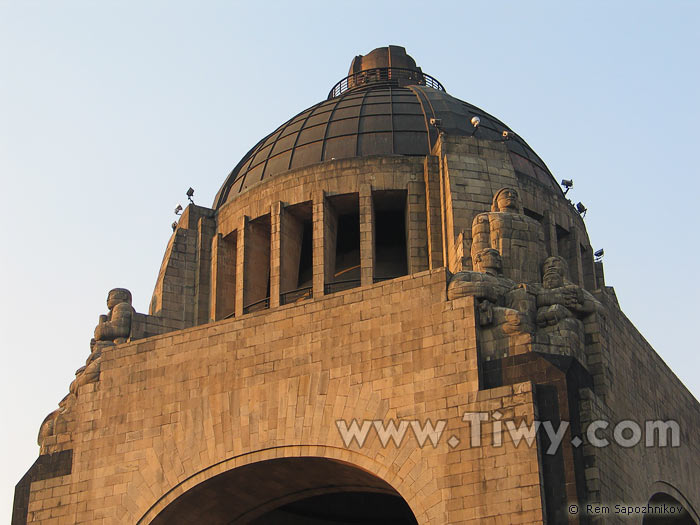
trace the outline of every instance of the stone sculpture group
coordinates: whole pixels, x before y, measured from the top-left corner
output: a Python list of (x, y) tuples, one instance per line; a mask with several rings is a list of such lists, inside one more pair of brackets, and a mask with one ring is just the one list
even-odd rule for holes
[[(550, 351), (554, 348), (568, 347), (570, 352), (579, 354), (584, 341), (584, 319), (602, 306), (586, 289), (569, 282), (567, 261), (558, 255), (546, 257), (544, 232), (539, 222), (523, 213), (517, 191), (511, 188), (503, 188), (494, 195), (490, 212), (478, 214), (473, 220), (471, 254), (473, 270), (455, 273), (448, 286), (448, 300), (471, 295), (476, 299), (477, 319), (481, 330), (480, 344), (481, 358), (488, 360), (518, 354), (533, 349)], [(561, 337), (566, 343), (557, 344)]]
[(100, 316), (92, 338), (90, 342), (90, 354), (85, 365), (76, 371), (76, 376), (69, 388), (69, 392), (59, 404), (59, 408), (48, 415), (42, 423), (38, 438), (38, 444), (42, 447), (49, 442), (51, 437), (68, 432), (74, 420), (72, 412), (80, 387), (99, 380), (103, 349), (126, 342), (130, 339), (134, 314), (131, 291), (123, 288), (114, 288), (108, 294), (107, 301), (108, 313)]

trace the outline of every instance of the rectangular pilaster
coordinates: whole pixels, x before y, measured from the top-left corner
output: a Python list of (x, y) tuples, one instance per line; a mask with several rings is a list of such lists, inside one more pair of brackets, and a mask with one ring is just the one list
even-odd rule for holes
[(583, 269), (581, 249), (580, 236), (577, 228), (575, 226), (571, 228), (572, 242), (572, 247), (571, 245), (572, 253), (572, 262), (570, 270), (570, 276), (573, 282), (582, 287), (584, 286)]
[(278, 201), (271, 205), (270, 255), (270, 307), (273, 308), (279, 306), (280, 300), (281, 253), (281, 226), (283, 210), (282, 203)]
[(417, 273), (428, 269), (428, 231), (426, 227), (427, 222), (426, 217), (426, 206), (425, 185), (417, 181), (409, 181), (408, 185), (406, 213), (407, 257), (409, 274)]
[(556, 225), (554, 215), (550, 210), (546, 210), (544, 214), (544, 222), (543, 226), (545, 233), (547, 248), (550, 256), (558, 256), (558, 251)]
[(374, 215), (371, 184), (364, 184), (360, 186), (359, 197), (360, 242), (361, 285), (366, 286), (374, 283), (375, 254), (374, 237)]
[(236, 248), (236, 281), (235, 304), (235, 316), (239, 317), (239, 316), (243, 315), (244, 299), (244, 287), (245, 283), (244, 276), (244, 264), (246, 231), (249, 220), (248, 216), (242, 216), (238, 229)]
[(441, 210), (438, 159), (432, 156), (427, 158), (424, 167), (424, 177), (426, 213), (427, 236), (428, 258), (428, 265), (429, 269), (435, 269), (443, 266), (442, 215)]
[(313, 239), (312, 243), (313, 249), (313, 297), (318, 298), (324, 296), (325, 276), (325, 238), (324, 240), (325, 227), (324, 229), (326, 210), (325, 195), (323, 191), (316, 191), (313, 196), (312, 210), (313, 232)]
[(216, 227), (215, 221), (208, 217), (199, 217), (197, 225), (197, 251), (196, 255), (197, 267), (195, 277), (195, 299), (194, 324), (198, 325), (207, 323), (210, 317), (209, 306), (210, 306), (211, 274), (211, 251), (212, 241)]
[(588, 247), (589, 248), (581, 252), (582, 265), (583, 285), (587, 290), (593, 290), (598, 288), (597, 282), (595, 265), (592, 247)]

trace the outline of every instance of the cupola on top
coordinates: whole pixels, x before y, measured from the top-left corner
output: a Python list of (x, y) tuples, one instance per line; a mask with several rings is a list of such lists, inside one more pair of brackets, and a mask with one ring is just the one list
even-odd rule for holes
[[(459, 135), (475, 135), (484, 140), (505, 141), (515, 169), (557, 190), (558, 186), (544, 163), (530, 147), (505, 124), (477, 107), (449, 95), (439, 81), (422, 71), (400, 45), (376, 48), (365, 56), (359, 55), (352, 60), (349, 75), (335, 84), (326, 99), (294, 116), (256, 144), (232, 170), (216, 196), (214, 205), (217, 209), (251, 187), (290, 170), (337, 159), (378, 155), (397, 155), (428, 156), (440, 132)], [(476, 130), (471, 121), (476, 116), (481, 122)], [(503, 131), (508, 131), (508, 139), (504, 140)], [(437, 119), (438, 123), (432, 124), (430, 119)]]

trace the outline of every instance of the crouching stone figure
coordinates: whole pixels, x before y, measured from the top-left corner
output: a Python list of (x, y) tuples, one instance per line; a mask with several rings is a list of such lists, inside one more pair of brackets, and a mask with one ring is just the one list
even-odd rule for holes
[(519, 346), (529, 344), (534, 330), (534, 298), (527, 289), (516, 285), (513, 281), (502, 275), (502, 263), (500, 255), (496, 249), (486, 248), (474, 254), (472, 260), (474, 271), (466, 271), (455, 274), (448, 285), (448, 300), (466, 296), (473, 296), (476, 300), (478, 323), (481, 328), (481, 347), (482, 355), (487, 358), (494, 358), (523, 351)]

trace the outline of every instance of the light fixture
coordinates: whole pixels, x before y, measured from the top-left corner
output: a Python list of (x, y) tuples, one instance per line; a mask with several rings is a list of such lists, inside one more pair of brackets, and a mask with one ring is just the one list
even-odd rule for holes
[(177, 228), (178, 224), (178, 223), (174, 221), (171, 225), (173, 232), (175, 232)]
[(584, 206), (582, 202), (578, 202), (575, 207), (576, 207), (577, 212), (584, 218), (587, 211), (587, 208)]
[(178, 204), (174, 211), (174, 212), (176, 215), (180, 215), (183, 209), (182, 205), (180, 204)]
[(430, 118), (430, 124), (435, 127), (438, 128), (442, 125), (442, 120), (437, 118)]
[(572, 179), (570, 180), (564, 179), (561, 181), (561, 185), (565, 188), (564, 194), (565, 196), (568, 192), (573, 186), (573, 181)]
[(470, 122), (474, 128), (471, 135), (473, 136), (476, 132), (477, 129), (480, 124), (480, 118), (477, 116), (473, 116)]
[(503, 140), (505, 141), (509, 140), (510, 136), (509, 132), (506, 130), (505, 129), (502, 133)]
[(191, 187), (190, 186), (186, 193), (187, 196), (190, 203), (194, 204), (192, 197), (194, 193), (194, 189)]
[(604, 249), (600, 249), (595, 252), (594, 253), (595, 261), (597, 262), (601, 261), (603, 256), (604, 256)]

